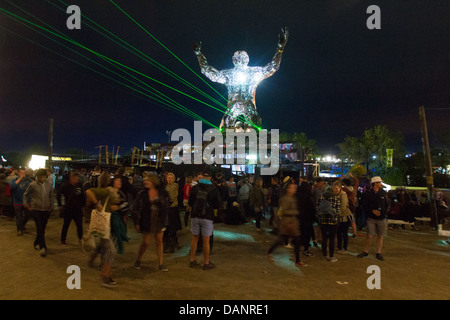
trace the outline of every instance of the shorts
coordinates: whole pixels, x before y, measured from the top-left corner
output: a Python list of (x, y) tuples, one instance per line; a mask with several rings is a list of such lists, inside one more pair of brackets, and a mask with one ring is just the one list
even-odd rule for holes
[(212, 236), (213, 232), (213, 222), (212, 220), (197, 218), (191, 218), (191, 231), (194, 236), (200, 235), (205, 236)]
[(375, 235), (382, 236), (386, 236), (386, 220), (384, 219), (380, 220), (370, 219), (371, 218), (367, 219), (367, 225), (368, 235)]

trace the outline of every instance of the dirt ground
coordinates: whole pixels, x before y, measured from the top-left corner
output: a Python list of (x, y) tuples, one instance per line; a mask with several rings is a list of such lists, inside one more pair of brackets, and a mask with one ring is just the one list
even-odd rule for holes
[[(2, 218), (0, 222), (0, 300), (31, 300), (37, 299), (52, 300), (224, 300), (296, 300), (313, 299), (390, 300), (394, 299), (409, 300), (423, 299), (434, 300), (450, 300), (450, 245), (426, 225), (418, 226), (418, 230), (389, 229), (384, 246), (385, 262), (375, 259), (373, 246), (369, 256), (361, 259), (355, 257), (364, 247), (365, 232), (356, 238), (349, 239), (349, 253), (336, 255), (338, 261), (334, 263), (323, 261), (320, 248), (312, 248), (315, 257), (302, 257), (309, 266), (298, 268), (291, 259), (293, 250), (280, 247), (274, 252), (274, 261), (268, 260), (266, 253), (275, 236), (269, 232), (268, 220), (263, 220), (263, 232), (257, 232), (253, 221), (244, 225), (234, 226), (219, 223), (215, 225), (215, 240), (211, 259), (216, 265), (216, 269), (205, 271), (200, 268), (188, 268), (190, 235), (189, 228), (179, 231), (180, 248), (175, 253), (165, 254), (165, 261), (170, 271), (164, 273), (158, 270), (154, 243), (144, 255), (142, 270), (137, 270), (133, 268), (141, 238), (130, 222), (128, 228), (130, 240), (125, 246), (125, 253), (116, 256), (112, 277), (119, 283), (112, 289), (101, 287), (98, 267), (92, 268), (87, 266), (86, 257), (79, 246), (74, 223), (70, 228), (66, 247), (60, 246), (59, 241), (62, 219), (53, 214), (48, 223), (46, 237), (49, 255), (43, 259), (33, 248), (35, 233), (34, 221), (30, 220), (27, 225), (28, 232), (22, 236), (16, 236), (15, 222)], [(81, 289), (68, 290), (66, 282), (71, 273), (67, 273), (67, 268), (72, 265), (80, 266), (81, 273)], [(366, 271), (371, 264), (380, 267), (381, 289), (368, 289), (366, 281), (372, 275)], [(197, 260), (202, 263), (203, 257), (198, 254)]]

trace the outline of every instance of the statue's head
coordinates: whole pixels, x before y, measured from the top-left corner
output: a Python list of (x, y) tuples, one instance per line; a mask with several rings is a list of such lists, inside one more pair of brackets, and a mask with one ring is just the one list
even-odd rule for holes
[(248, 54), (244, 51), (236, 51), (233, 56), (232, 58), (233, 64), (237, 67), (247, 66), (249, 62), (249, 58)]

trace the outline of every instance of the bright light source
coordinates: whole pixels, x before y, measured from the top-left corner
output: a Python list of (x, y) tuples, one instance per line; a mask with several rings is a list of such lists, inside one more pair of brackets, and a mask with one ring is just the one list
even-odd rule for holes
[(377, 157), (378, 156), (374, 155), (373, 154), (372, 159), (377, 159)]

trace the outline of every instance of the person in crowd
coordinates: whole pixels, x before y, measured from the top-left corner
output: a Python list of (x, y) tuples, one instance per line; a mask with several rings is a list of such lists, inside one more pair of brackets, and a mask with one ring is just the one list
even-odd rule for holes
[[(336, 262), (337, 258), (334, 257), (335, 243), (340, 206), (340, 182), (336, 182), (333, 186), (326, 189), (320, 199), (319, 206), (317, 212), (317, 217), (321, 232), (322, 238), (322, 249), (323, 259), (332, 262)], [(330, 256), (327, 256), (328, 252)]]
[(47, 248), (45, 238), (45, 232), (48, 220), (53, 210), (54, 204), (54, 195), (52, 186), (48, 182), (47, 170), (43, 169), (39, 169), (36, 174), (36, 180), (29, 184), (28, 188), (23, 195), (24, 205), (26, 207), (31, 211), (31, 215), (35, 222), (36, 226), (36, 238), (34, 242), (34, 248), (40, 251), (41, 257), (47, 257)]
[(274, 226), (273, 232), (278, 232), (278, 225), (279, 219), (278, 215), (279, 205), (279, 200), (281, 196), (281, 192), (282, 190), (279, 184), (278, 183), (278, 179), (276, 176), (272, 176), (274, 177), (271, 177), (271, 185), (269, 189), (268, 196), (268, 204), (271, 208), (271, 216), (269, 220), (269, 224)]
[(170, 207), (170, 198), (168, 193), (161, 183), (157, 175), (150, 173), (145, 176), (143, 182), (145, 188), (138, 193), (135, 202), (135, 206), (133, 207), (135, 220), (135, 227), (137, 232), (142, 233), (142, 242), (139, 248), (137, 260), (133, 266), (137, 269), (141, 269), (142, 259), (144, 254), (154, 237), (155, 241), (156, 251), (160, 271), (168, 271), (167, 267), (164, 263), (164, 243), (163, 238), (168, 222), (168, 218)]
[(189, 196), (191, 190), (193, 185), (192, 186), (193, 177), (191, 176), (187, 176), (185, 180), (185, 184), (183, 188), (183, 206), (185, 213), (184, 220), (184, 224), (186, 228), (188, 225), (189, 220), (189, 216), (190, 208), (188, 204)]
[(255, 216), (256, 223), (255, 223), (257, 231), (261, 231), (261, 223), (262, 213), (266, 206), (266, 199), (263, 190), (262, 185), (263, 187), (263, 179), (259, 177), (255, 180), (254, 186), (251, 189), (249, 197), (250, 209), (254, 212)]
[[(118, 283), (112, 279), (112, 265), (113, 265), (116, 253), (116, 248), (110, 236), (106, 238), (101, 238), (95, 250), (93, 250), (88, 259), (88, 265), (92, 266), (96, 257), (100, 252), (101, 258), (101, 273), (102, 285), (109, 288), (113, 287)], [(87, 189), (86, 194), (88, 205), (91, 209), (98, 208), (96, 209), (102, 211), (104, 205), (106, 212), (111, 212), (119, 209), (119, 205), (113, 204), (110, 200), (111, 197), (109, 188), (110, 180), (110, 175), (104, 171), (98, 178), (98, 187)]]
[(11, 194), (11, 188), (9, 182), (8, 184), (7, 175), (7, 170), (4, 168), (0, 168), (0, 215), (5, 215), (8, 219), (9, 220), (13, 220), (14, 214), (15, 216)]
[(385, 261), (382, 252), (384, 235), (386, 235), (386, 218), (389, 207), (389, 203), (386, 191), (383, 188), (381, 177), (377, 176), (371, 179), (372, 189), (367, 194), (366, 204), (367, 220), (367, 236), (364, 249), (357, 257), (361, 258), (368, 256), (369, 250), (371, 245), (372, 239), (375, 235), (377, 236), (376, 247), (376, 258), (381, 261)]
[(243, 211), (243, 214), (245, 219), (250, 218), (251, 215), (250, 208), (249, 204), (250, 186), (249, 182), (247, 178), (243, 178), (241, 185), (238, 192), (238, 201)]
[(351, 221), (350, 223), (353, 231), (352, 235), (353, 239), (357, 237), (356, 212), (358, 205), (358, 196), (357, 191), (358, 193), (359, 179), (350, 173), (349, 172), (349, 177), (342, 179), (342, 189), (347, 195), (349, 203), (349, 208), (352, 214)]
[[(339, 202), (340, 208), (338, 209), (339, 213), (339, 221), (337, 229), (337, 245), (338, 253), (346, 253), (348, 248), (348, 242), (349, 238), (348, 234), (348, 230), (353, 220), (353, 216), (350, 209), (349, 200), (347, 194), (343, 189), (341, 183), (334, 183), (333, 186), (333, 193), (338, 194), (340, 198)], [(348, 180), (343, 184), (348, 186)]]
[(221, 222), (224, 220), (225, 216), (225, 212), (227, 208), (228, 192), (227, 184), (226, 181), (221, 173), (218, 173), (216, 176), (215, 182), (214, 182), (219, 192), (222, 202), (221, 206), (218, 211), (216, 219), (216, 221)]
[(300, 245), (301, 241), (300, 236), (300, 232), (299, 211), (297, 195), (297, 184), (291, 183), (286, 186), (286, 192), (279, 201), (281, 213), (280, 222), (280, 227), (277, 239), (268, 250), (268, 256), (270, 260), (273, 260), (272, 252), (279, 246), (287, 242), (290, 237), (294, 243), (295, 263), (296, 266), (306, 266), (306, 264), (301, 261), (300, 254)]
[[(61, 245), (65, 246), (66, 244), (67, 233), (72, 220), (74, 221), (77, 229), (77, 235), (80, 242), (83, 235), (83, 226), (82, 222), (83, 212), (83, 208), (86, 203), (86, 199), (85, 192), (83, 192), (81, 183), (79, 181), (81, 175), (77, 172), (71, 172), (68, 180), (61, 185), (57, 192), (57, 199), (60, 215), (64, 220), (61, 232)], [(62, 196), (64, 196), (64, 205), (62, 205)]]
[(23, 235), (26, 224), (29, 218), (29, 212), (27, 208), (23, 204), (23, 196), (28, 187), (32, 181), (26, 174), (26, 171), (23, 169), (19, 169), (18, 173), (16, 178), (12, 180), (10, 185), (13, 204), (15, 212), (16, 218), (17, 235), (19, 236)]
[(299, 212), (301, 243), (304, 247), (303, 255), (308, 256), (315, 256), (309, 251), (310, 245), (310, 241), (313, 240), (314, 230), (313, 225), (315, 221), (315, 215), (316, 211), (312, 196), (312, 190), (311, 185), (307, 182), (302, 182), (298, 188), (298, 193), (297, 195)]
[(111, 236), (114, 243), (117, 249), (117, 253), (122, 254), (124, 250), (123, 242), (128, 242), (126, 220), (127, 215), (128, 217), (128, 204), (127, 198), (125, 194), (122, 190), (123, 175), (116, 175), (112, 178), (112, 184), (109, 188), (111, 205), (119, 207), (111, 212)]
[(233, 202), (237, 201), (237, 188), (236, 184), (234, 180), (234, 177), (230, 177), (230, 178), (227, 182), (227, 188), (228, 192), (227, 201), (227, 207), (229, 210), (232, 206)]
[(213, 234), (214, 224), (214, 211), (220, 208), (222, 201), (219, 193), (217, 189), (211, 182), (211, 176), (209, 172), (205, 172), (197, 185), (192, 188), (189, 199), (189, 204), (192, 209), (191, 212), (191, 227), (192, 237), (190, 249), (190, 267), (195, 267), (199, 265), (196, 260), (196, 255), (197, 247), (200, 236), (202, 237), (203, 243), (202, 248), (204, 260), (203, 270), (209, 270), (214, 268), (215, 264), (210, 261), (210, 239)]
[(181, 221), (178, 204), (179, 186), (176, 182), (175, 175), (171, 172), (166, 173), (166, 184), (165, 188), (169, 195), (170, 199), (170, 206), (168, 218), (168, 224), (167, 229), (164, 236), (164, 253), (173, 253), (178, 246), (178, 237), (177, 232), (182, 229), (181, 225)]

